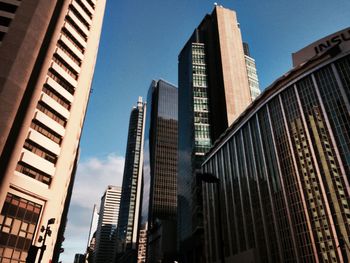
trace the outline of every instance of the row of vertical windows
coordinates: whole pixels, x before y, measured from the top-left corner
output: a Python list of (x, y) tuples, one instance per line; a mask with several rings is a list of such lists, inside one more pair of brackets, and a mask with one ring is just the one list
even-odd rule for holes
[(66, 36), (71, 43), (82, 53), (84, 54), (85, 50), (84, 48), (74, 36), (65, 28), (63, 28), (61, 34), (62, 32), (62, 35)]
[(94, 9), (95, 9), (95, 4), (90, 0), (86, 0), (89, 5)]
[(38, 123), (33, 121), (30, 127), (35, 130), (37, 131), (46, 137), (50, 139), (55, 142), (55, 143), (60, 144), (62, 140), (62, 137), (53, 131), (42, 124)]
[(204, 65), (193, 65), (193, 74), (200, 75), (206, 75), (206, 69)]
[(23, 147), (28, 150), (41, 157), (45, 159), (54, 164), (55, 164), (57, 160), (57, 156), (46, 149), (29, 140), (25, 141), (25, 142)]
[(66, 109), (69, 110), (70, 110), (70, 103), (61, 95), (53, 89), (47, 84), (46, 83), (43, 87), (43, 92), (49, 96), (57, 102)]
[(79, 26), (75, 23), (71, 17), (67, 15), (66, 18), (66, 20), (75, 30), (86, 42), (87, 40), (87, 36)]
[(82, 2), (81, 0), (75, 0), (76, 4), (77, 2), (78, 4), (85, 12), (92, 20), (92, 15), (91, 13), (87, 8)]
[[(233, 254), (251, 248), (259, 248), (260, 254), (264, 261), (279, 262), (294, 262), (297, 256), (301, 262), (314, 262), (318, 260), (324, 262), (342, 262), (338, 247), (337, 238), (349, 241), (350, 231), (349, 197), (346, 187), (347, 174), (341, 174), (342, 162), (346, 164), (350, 118), (347, 113), (344, 98), (331, 67), (325, 67), (314, 73), (315, 81), (309, 76), (297, 82), (295, 86), (290, 87), (270, 101), (263, 107), (220, 149), (206, 162), (203, 169), (220, 177), (221, 187), (226, 187), (221, 202), (225, 206), (222, 208), (224, 228), (224, 241), (230, 244)], [(212, 261), (218, 261), (218, 254), (216, 250), (216, 217), (215, 204), (211, 197), (216, 197), (215, 190), (209, 185), (206, 189), (205, 206), (207, 218), (206, 233), (209, 243), (209, 251)], [(342, 70), (338, 72), (344, 86), (349, 76), (350, 64), (342, 63)], [(269, 247), (264, 247), (264, 233), (266, 233)], [(232, 236), (227, 234), (231, 228), (237, 229)], [(340, 160), (335, 151), (337, 147), (340, 153)], [(224, 220), (232, 218), (233, 225)], [(347, 258), (343, 248), (343, 260)], [(318, 253), (314, 254), (313, 243)], [(226, 256), (231, 252), (225, 249)], [(330, 210), (324, 209), (330, 205)], [(261, 228), (262, 223), (265, 229)]]
[(67, 120), (63, 117), (50, 107), (45, 104), (44, 103), (40, 101), (37, 106), (37, 109), (44, 113), (51, 118), (64, 127), (65, 127)]
[(50, 185), (51, 181), (51, 176), (45, 173), (40, 170), (33, 167), (25, 163), (20, 162), (17, 164), (16, 171), (17, 171), (28, 176), (45, 184)]
[(79, 20), (86, 28), (87, 29), (89, 30), (90, 29), (90, 25), (83, 17), (76, 9), (73, 5), (70, 5), (70, 9)]
[(207, 80), (205, 75), (195, 75), (194, 73), (193, 78), (193, 86), (206, 87), (207, 85)]
[(71, 68), (67, 62), (66, 62), (61, 58), (57, 55), (54, 55), (52, 59), (55, 62), (66, 72), (74, 79), (77, 80), (78, 78), (78, 74), (72, 67)]
[(59, 40), (57, 44), (58, 47), (67, 55), (79, 66), (81, 66), (81, 59), (75, 55), (75, 53), (69, 49), (69, 48), (63, 41)]
[(70, 83), (57, 73), (54, 69), (50, 68), (47, 74), (50, 77), (54, 80), (71, 94), (74, 95), (75, 88)]

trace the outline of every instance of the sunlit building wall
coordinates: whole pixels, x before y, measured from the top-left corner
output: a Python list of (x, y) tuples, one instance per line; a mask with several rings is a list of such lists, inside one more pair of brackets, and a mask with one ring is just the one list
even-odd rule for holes
[[(349, 185), (350, 165), (350, 36), (349, 27), (312, 44), (293, 55), (294, 61), (299, 61), (292, 70), (285, 74), (264, 91), (230, 127), (216, 143), (210, 151), (201, 169), (220, 179), (221, 211), (218, 211), (216, 185), (203, 183), (204, 190), (203, 199), (204, 204), (206, 248), (209, 253), (209, 262), (220, 262), (220, 249), (223, 248), (226, 260), (230, 262), (350, 262), (350, 190)], [(223, 244), (219, 240), (218, 224), (222, 225)], [(341, 40), (335, 44), (330, 41), (336, 37)], [(221, 223), (217, 213), (221, 213)], [(321, 46), (322, 52), (317, 52)]]
[(115, 186), (108, 186), (108, 187), (101, 199), (100, 210), (98, 219), (98, 223), (96, 233), (96, 245), (94, 253), (94, 263), (114, 263), (115, 259), (117, 244), (116, 231), (117, 229), (119, 212), (121, 197), (121, 187)]
[(46, 226), (49, 219), (54, 218), (56, 222), (50, 226), (52, 233), (47, 239), (43, 262), (49, 262), (52, 256), (62, 216), (66, 203), (67, 192), (70, 185), (72, 172), (76, 158), (94, 71), (105, 5), (105, 0), (74, 0), (52, 1), (41, 0), (25, 1), (8, 0), (0, 2), (0, 165), (0, 261), (24, 262), (30, 245), (42, 246), (39, 240), (41, 225)]

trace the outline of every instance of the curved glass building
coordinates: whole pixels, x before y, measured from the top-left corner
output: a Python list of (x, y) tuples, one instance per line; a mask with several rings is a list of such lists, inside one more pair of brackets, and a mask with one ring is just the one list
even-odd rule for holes
[[(349, 186), (350, 168), (350, 27), (322, 39), (293, 54), (294, 68), (278, 79), (259, 96), (239, 117), (216, 142), (208, 154), (202, 166), (202, 171), (216, 176), (219, 180), (220, 196), (215, 184), (203, 183), (204, 223), (207, 256), (208, 262), (219, 262), (222, 249), (227, 262), (350, 262), (350, 190)], [(221, 240), (219, 231), (219, 223), (222, 227)], [(221, 209), (218, 209), (218, 195)]]

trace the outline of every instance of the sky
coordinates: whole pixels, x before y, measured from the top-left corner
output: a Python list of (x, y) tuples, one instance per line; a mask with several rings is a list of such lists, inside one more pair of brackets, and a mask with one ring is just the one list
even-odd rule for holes
[[(177, 57), (183, 46), (206, 14), (212, 12), (215, 1), (199, 0), (107, 0), (104, 20), (90, 100), (81, 141), (81, 154), (71, 203), (63, 246), (65, 250), (59, 259), (64, 263), (72, 263), (76, 253), (85, 253), (94, 203), (99, 204), (102, 195), (108, 185), (122, 185), (122, 179), (130, 111), (136, 103), (139, 96), (145, 97), (152, 80), (162, 78), (177, 86)], [(325, 36), (350, 26), (350, 0), (232, 0), (218, 2), (218, 4), (236, 11), (241, 30), (243, 41), (248, 42), (251, 55), (256, 61), (261, 91), (276, 79), (292, 68), (291, 54)]]

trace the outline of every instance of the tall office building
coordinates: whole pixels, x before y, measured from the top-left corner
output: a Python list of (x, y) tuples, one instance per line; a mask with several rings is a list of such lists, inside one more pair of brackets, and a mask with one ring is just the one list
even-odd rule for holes
[(248, 81), (250, 89), (250, 94), (253, 101), (257, 96), (259, 96), (261, 92), (260, 92), (258, 76), (255, 61), (255, 59), (251, 57), (250, 53), (249, 46), (247, 43), (243, 43), (244, 52), (245, 56), (245, 62), (247, 71)]
[(196, 170), (199, 169), (205, 153), (209, 150), (212, 144), (252, 101), (248, 79), (246, 63), (240, 29), (234, 11), (216, 5), (211, 15), (206, 15), (182, 50), (179, 56), (179, 143), (178, 200), (178, 228), (179, 250), (184, 262), (204, 262), (203, 242), (202, 210), (201, 206), (202, 202), (201, 189), (197, 184), (195, 177)]
[(146, 103), (142, 102), (142, 97), (139, 97), (137, 106), (133, 108), (131, 112), (129, 126), (124, 169), (122, 188), (122, 193), (117, 234), (118, 244), (118, 262), (136, 262), (137, 258), (137, 245), (139, 226), (139, 217), (141, 213), (140, 209), (142, 197), (142, 183), (143, 161), (144, 128), (146, 111)]
[[(349, 185), (350, 163), (350, 27), (320, 40), (293, 54), (294, 68), (278, 79), (260, 95), (234, 123), (216, 143), (208, 154), (203, 166), (203, 171), (219, 178), (219, 193), (215, 185), (204, 183), (203, 199), (204, 203), (206, 247), (209, 262), (221, 262), (220, 255), (224, 255), (227, 262), (350, 262), (350, 189)], [(219, 195), (221, 210), (217, 204)], [(220, 242), (220, 233), (224, 242)], [(219, 225), (223, 226), (221, 234)]]
[(94, 263), (114, 263), (115, 259), (116, 249), (117, 245), (116, 238), (116, 233), (118, 222), (119, 211), (121, 198), (121, 188), (117, 186), (108, 186), (108, 187), (101, 199), (101, 203), (97, 228), (96, 233), (96, 245), (94, 255)]
[(0, 159), (0, 261), (11, 261), (24, 262), (31, 244), (41, 246), (39, 240), (41, 226), (46, 226), (49, 219), (55, 218), (55, 223), (50, 225), (53, 234), (47, 238), (43, 262), (49, 262), (52, 256), (64, 208), (78, 147), (88, 101), (98, 47), (105, 5), (105, 0), (67, 0), (57, 1), (35, 0), (30, 1), (2, 0), (0, 4)]
[[(147, 262), (174, 262), (176, 254), (176, 235), (177, 191), (177, 170), (178, 118), (178, 89), (172, 85), (163, 80), (153, 80), (149, 89), (147, 100), (148, 108), (146, 121), (145, 140), (144, 177), (146, 182), (150, 182), (149, 189), (148, 236)], [(145, 194), (143, 198), (148, 198)]]

